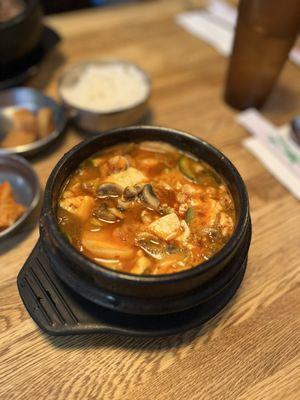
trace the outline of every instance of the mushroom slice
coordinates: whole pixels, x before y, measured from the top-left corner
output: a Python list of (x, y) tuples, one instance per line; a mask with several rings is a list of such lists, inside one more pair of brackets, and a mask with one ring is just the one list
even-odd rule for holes
[(122, 198), (118, 198), (117, 201), (117, 209), (121, 211), (124, 211), (130, 207), (132, 203), (132, 201), (126, 200)]
[(146, 184), (143, 189), (142, 192), (142, 198), (145, 203), (155, 210), (157, 210), (160, 204), (160, 203), (155, 193), (151, 184)]
[(166, 243), (157, 237), (148, 233), (145, 232), (138, 235), (135, 240), (135, 244), (143, 250), (152, 257), (159, 260), (163, 258), (165, 256), (166, 250)]
[(123, 190), (121, 186), (115, 183), (114, 183), (107, 182), (100, 185), (97, 190), (97, 197), (101, 199), (108, 198), (114, 198), (118, 197), (122, 195)]
[(138, 192), (134, 186), (127, 186), (124, 190), (123, 195), (124, 199), (129, 200), (133, 200), (138, 194)]
[(144, 185), (142, 184), (137, 184), (133, 186), (128, 186), (124, 189), (122, 198), (126, 201), (131, 201), (135, 199), (142, 191), (144, 187)]
[(120, 219), (112, 212), (111, 211), (106, 203), (103, 203), (98, 207), (93, 210), (93, 216), (100, 220), (105, 222), (108, 223), (115, 223), (119, 221)]
[(141, 184), (135, 184), (134, 187), (137, 192), (138, 195), (142, 192), (145, 185), (140, 183)]

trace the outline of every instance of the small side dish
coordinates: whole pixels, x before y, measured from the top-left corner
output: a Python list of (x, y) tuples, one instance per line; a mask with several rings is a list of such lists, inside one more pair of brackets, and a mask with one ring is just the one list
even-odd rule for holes
[(66, 73), (61, 82), (60, 91), (63, 100), (70, 105), (85, 110), (96, 113), (109, 113), (135, 106), (145, 100), (148, 95), (149, 89), (149, 84), (143, 72), (133, 64), (122, 62), (117, 61), (80, 64)]
[(17, 154), (28, 157), (41, 152), (43, 149), (48, 149), (50, 144), (57, 140), (63, 133), (66, 122), (66, 113), (62, 106), (53, 99), (43, 94), (41, 91), (25, 87), (17, 87), (1, 91), (0, 100), (0, 155)]
[(25, 108), (20, 108), (14, 111), (11, 118), (13, 124), (1, 142), (0, 147), (5, 148), (10, 148), (31, 143), (46, 137), (53, 131), (55, 126), (54, 123), (53, 113), (50, 107), (41, 107), (34, 113)]
[[(23, 226), (27, 228), (32, 227), (36, 216), (31, 214), (35, 210), (38, 205), (40, 197), (40, 188), (38, 178), (31, 165), (24, 158), (13, 155), (1, 154), (0, 159), (0, 242), (12, 235)], [(28, 218), (30, 215), (32, 218)]]
[(23, 214), (26, 210), (26, 207), (16, 201), (13, 193), (12, 188), (9, 182), (5, 181), (0, 186), (0, 232), (8, 228), (14, 224)]
[(123, 144), (108, 148), (85, 160), (68, 179), (61, 193), (57, 213), (58, 226), (76, 249), (99, 264), (120, 271), (135, 274), (155, 275), (176, 273), (196, 266), (209, 259), (224, 246), (232, 235), (235, 224), (235, 211), (233, 199), (226, 184), (212, 167), (188, 154), (182, 153), (176, 148), (164, 142), (149, 141), (137, 143)]
[(90, 134), (94, 134), (114, 128), (128, 126), (137, 124), (144, 120), (148, 112), (148, 101), (150, 97), (151, 87), (151, 83), (147, 74), (138, 66), (124, 60), (114, 59), (88, 60), (74, 65), (65, 71), (59, 80), (58, 89), (62, 102), (72, 121), (83, 133)]

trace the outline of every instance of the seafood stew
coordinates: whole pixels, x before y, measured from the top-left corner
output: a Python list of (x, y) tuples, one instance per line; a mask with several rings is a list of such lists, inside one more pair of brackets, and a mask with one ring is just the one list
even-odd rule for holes
[(148, 142), (122, 144), (108, 148), (90, 157), (81, 164), (68, 179), (61, 193), (57, 211), (57, 218), (60, 229), (76, 249), (100, 265), (126, 273), (152, 275), (171, 274), (195, 267), (210, 258), (223, 247), (232, 235), (235, 223), (235, 212), (233, 199), (226, 184), (212, 167), (164, 142)]

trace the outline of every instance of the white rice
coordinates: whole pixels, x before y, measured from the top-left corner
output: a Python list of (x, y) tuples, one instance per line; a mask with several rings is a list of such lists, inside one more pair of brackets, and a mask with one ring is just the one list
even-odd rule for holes
[(143, 101), (147, 97), (149, 89), (147, 80), (143, 73), (133, 65), (113, 62), (115, 63), (93, 64), (87, 65), (83, 70), (80, 76), (73, 85), (64, 85), (62, 82), (61, 93), (64, 100), (69, 104), (75, 107), (94, 112), (113, 112), (131, 107)]

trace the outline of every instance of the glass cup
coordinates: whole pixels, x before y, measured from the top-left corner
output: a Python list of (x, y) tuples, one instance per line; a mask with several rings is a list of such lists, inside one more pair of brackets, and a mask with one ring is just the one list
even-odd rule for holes
[(260, 108), (264, 103), (268, 97), (288, 56), (289, 52), (295, 41), (300, 28), (300, 0), (241, 0), (238, 12), (238, 17), (232, 54), (227, 75), (225, 94), (225, 101), (234, 108), (241, 110), (251, 107)]

